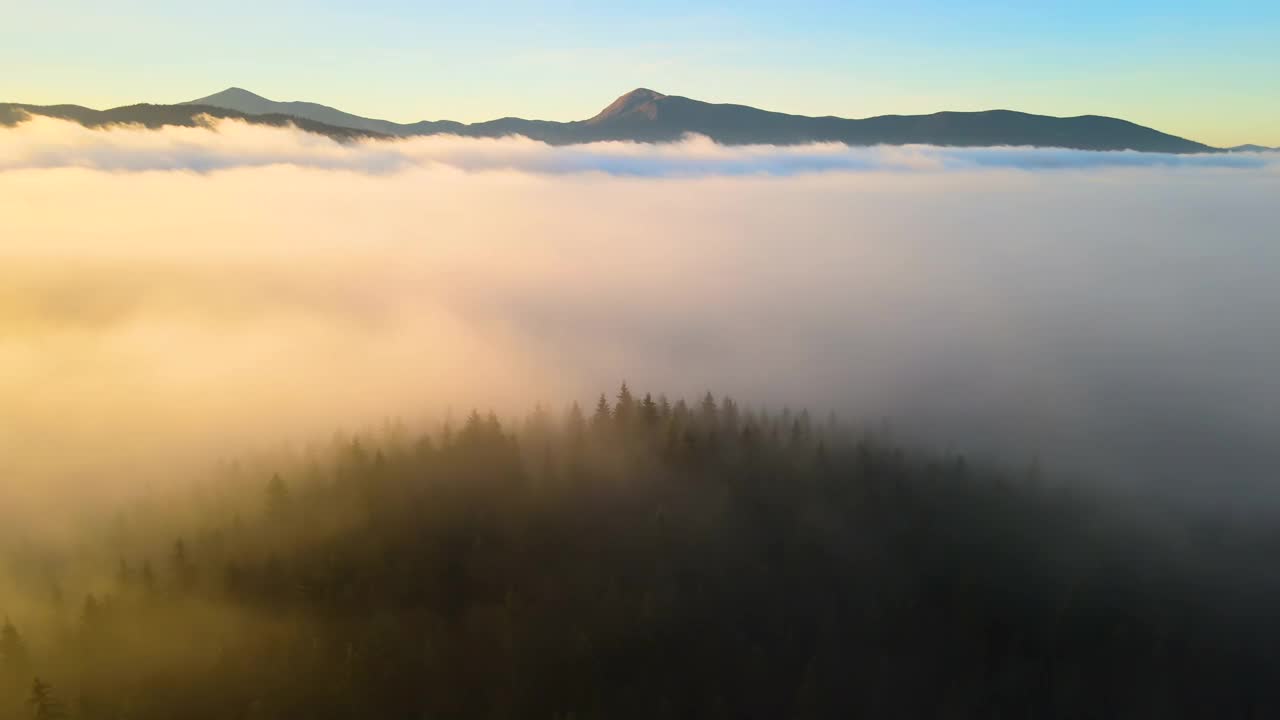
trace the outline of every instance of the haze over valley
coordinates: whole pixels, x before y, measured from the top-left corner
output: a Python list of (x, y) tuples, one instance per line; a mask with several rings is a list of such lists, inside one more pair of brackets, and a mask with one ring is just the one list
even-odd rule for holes
[[(74, 1), (11, 9), (0, 28), (0, 174), (0, 720), (139, 720), (1039, 718), (1260, 718), (1280, 715), (1280, 532), (1280, 285), (1279, 106), (1261, 95), (1276, 66), (1280, 14), (1255, 7), (946, 4), (901, 8), (869, 4), (601, 7), (362, 4), (174, 6), (145, 0), (105, 9)], [(231, 79), (302, 101), (278, 101), (238, 87), (201, 96)]]

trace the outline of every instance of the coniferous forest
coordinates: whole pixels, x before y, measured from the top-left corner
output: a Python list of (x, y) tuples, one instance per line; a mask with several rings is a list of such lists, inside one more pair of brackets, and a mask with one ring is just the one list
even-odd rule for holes
[(12, 582), (0, 632), (0, 719), (138, 720), (520, 718), (1067, 718), (1276, 717), (1280, 710), (1280, 606), (1275, 568), (1280, 536), (1268, 527), (1198, 521), (1194, 513), (1151, 512), (1051, 481), (1051, 467), (1006, 467), (905, 447), (885, 431), (858, 429), (802, 412), (753, 410), (710, 394), (691, 403), (635, 393), (625, 386), (593, 407), (535, 411), (515, 422), (480, 413), (421, 433), (393, 423), (376, 431), (338, 436), (319, 449), (224, 461), (213, 478), (181, 493), (151, 494), (129, 502), (77, 544), (7, 550), (3, 576)]

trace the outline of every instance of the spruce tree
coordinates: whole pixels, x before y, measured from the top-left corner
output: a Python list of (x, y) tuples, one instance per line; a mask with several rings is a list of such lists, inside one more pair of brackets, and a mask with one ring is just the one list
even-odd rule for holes
[(268, 515), (273, 518), (278, 519), (285, 514), (289, 501), (290, 493), (287, 485), (278, 472), (274, 473), (268, 483), (266, 490)]
[(657, 404), (653, 399), (650, 393), (646, 393), (640, 405), (639, 415), (643, 426), (647, 429), (651, 429), (657, 424), (659, 417), (659, 409)]
[(705, 393), (699, 407), (699, 421), (704, 431), (709, 433), (715, 431), (719, 425), (718, 408), (713, 394), (709, 391)]
[(29, 655), (24, 641), (17, 629), (7, 616), (0, 630), (0, 680), (16, 680), (26, 675), (29, 670)]
[(599, 432), (603, 432), (609, 427), (612, 417), (612, 412), (609, 404), (604, 394), (601, 393), (598, 400), (591, 422), (593, 430)]
[(51, 685), (36, 678), (33, 682), (30, 694), (27, 701), (33, 720), (60, 720), (67, 717), (66, 713), (61, 702), (56, 698)]
[(617, 401), (614, 407), (614, 416), (615, 422), (620, 431), (624, 432), (628, 431), (635, 417), (636, 412), (635, 401), (627, 383), (623, 381), (618, 392)]

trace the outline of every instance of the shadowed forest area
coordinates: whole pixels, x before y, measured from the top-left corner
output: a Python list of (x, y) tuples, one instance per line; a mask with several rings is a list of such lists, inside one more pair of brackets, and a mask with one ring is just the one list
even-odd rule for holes
[(1120, 504), (1049, 481), (1036, 466), (1014, 470), (900, 446), (887, 432), (856, 429), (802, 412), (749, 410), (710, 394), (689, 404), (633, 393), (626, 386), (591, 409), (537, 410), (516, 423), (481, 414), (421, 435), (393, 423), (376, 432), (337, 436), (325, 448), (227, 462), (191, 492), (146, 495), (56, 549), (32, 544), (5, 551), (0, 640), (0, 719), (169, 720), (300, 718), (906, 718), (1275, 717), (1280, 711), (1280, 625), (1275, 565), (1280, 534), (1270, 528)]

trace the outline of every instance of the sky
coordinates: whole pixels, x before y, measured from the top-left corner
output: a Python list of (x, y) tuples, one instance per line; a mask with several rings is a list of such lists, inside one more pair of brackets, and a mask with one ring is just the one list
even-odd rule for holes
[(1262, 0), (1041, 2), (904, 0), (898, 2), (690, 3), (656, 0), (642, 4), (550, 2), (443, 3), (378, 0), (358, 3), (327, 0), (226, 0), (217, 3), (123, 0), (105, 5), (87, 0), (0, 1), (0, 101), (78, 104), (102, 108), (138, 102), (177, 103), (237, 85), (276, 100), (311, 100), (367, 116), (396, 120), (447, 119), (474, 121), (509, 115), (562, 121), (589, 117), (630, 88), (642, 87), (714, 102), (736, 102), (784, 112), (853, 117), (1001, 108), (1055, 115), (1101, 114), (1119, 117), (1213, 145), (1280, 144), (1280, 3)]

